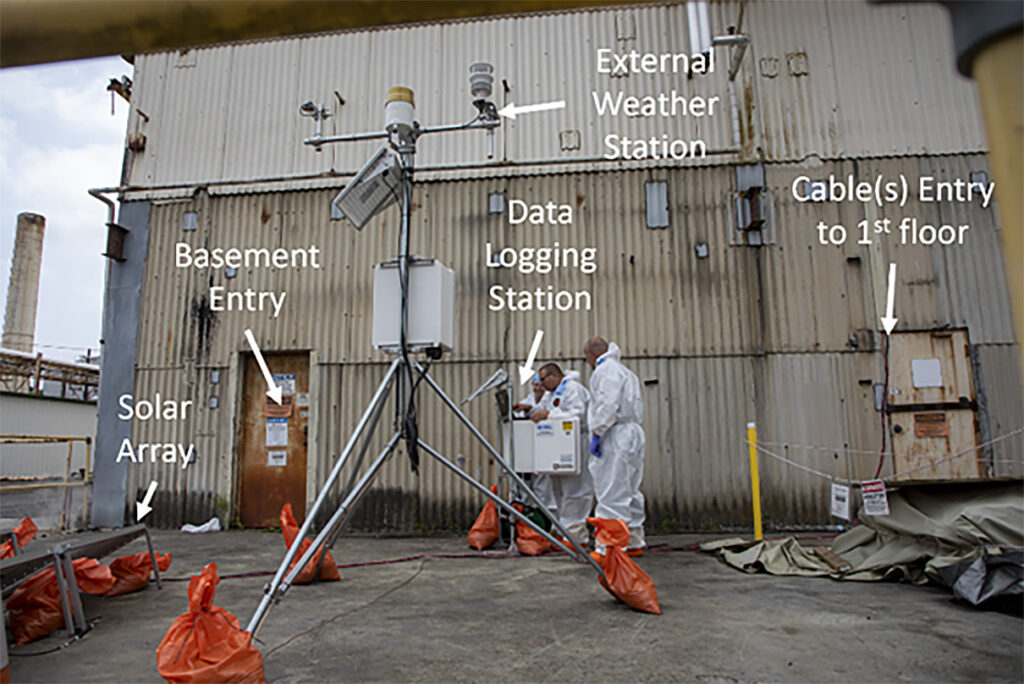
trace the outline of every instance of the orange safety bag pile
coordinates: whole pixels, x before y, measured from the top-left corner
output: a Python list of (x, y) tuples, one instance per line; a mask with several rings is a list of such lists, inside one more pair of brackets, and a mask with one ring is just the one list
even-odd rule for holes
[[(118, 557), (110, 563), (109, 567), (115, 581), (111, 589), (104, 594), (105, 597), (113, 597), (141, 590), (147, 586), (152, 570), (152, 560), (148, 552), (142, 552), (135, 554)], [(162, 555), (156, 554), (158, 571), (164, 572), (171, 566), (171, 553)]]
[[(37, 527), (29, 517), (25, 517), (13, 530), (19, 550), (33, 539), (37, 531)], [(4, 559), (14, 557), (15, 553), (12, 541), (5, 541), (0, 546), (0, 559)]]
[[(55, 571), (52, 566), (29, 578), (14, 591), (6, 604), (9, 615), (12, 639), (19, 645), (27, 644), (65, 626), (65, 620)], [(115, 581), (108, 567), (91, 558), (79, 558), (72, 562), (76, 582), (80, 590), (87, 593), (101, 595), (110, 590)]]
[[(467, 535), (467, 540), (470, 547), (479, 550), (484, 550), (492, 546), (499, 538), (499, 520), (495, 502), (489, 498)], [(497, 496), (498, 489), (497, 485), (491, 485), (490, 491)]]
[(169, 682), (248, 682), (266, 684), (261, 653), (252, 645), (249, 633), (241, 629), (238, 620), (232, 613), (213, 605), (216, 586), (219, 582), (216, 563), (209, 563), (200, 575), (192, 577), (188, 589), (189, 611), (177, 617), (171, 625), (156, 651), (159, 674)]
[[(521, 521), (517, 521), (516, 526), (516, 542), (519, 552), (525, 555), (536, 556), (551, 550), (552, 546), (550, 542), (528, 525)], [(523, 508), (519, 503), (513, 506), (522, 514)]]
[(601, 564), (607, 579), (599, 578), (601, 585), (614, 596), (636, 610), (661, 615), (654, 581), (620, 548), (628, 543), (630, 535), (627, 525), (621, 519), (589, 518), (586, 521), (595, 527), (595, 540), (606, 546), (605, 556)]
[[(315, 553), (296, 577), (293, 584), (309, 584), (314, 578), (319, 560), (326, 552), (317, 579), (321, 581), (339, 581), (340, 577), (336, 563), (330, 552), (321, 549), (319, 553)], [(282, 509), (280, 519), (283, 534), (286, 547), (290, 548), (299, 532), (299, 525), (296, 521), (290, 503), (286, 503)], [(293, 568), (312, 543), (309, 539), (303, 539), (297, 552), (290, 566), (289, 571)]]

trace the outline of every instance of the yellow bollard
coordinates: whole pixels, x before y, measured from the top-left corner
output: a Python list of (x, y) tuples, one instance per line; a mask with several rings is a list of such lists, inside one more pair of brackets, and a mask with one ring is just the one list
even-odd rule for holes
[(757, 436), (755, 423), (752, 422), (747, 424), (747, 440), (749, 443), (749, 455), (753, 506), (754, 528), (754, 532), (755, 540), (759, 541), (763, 540), (762, 518), (761, 507), (757, 449)]

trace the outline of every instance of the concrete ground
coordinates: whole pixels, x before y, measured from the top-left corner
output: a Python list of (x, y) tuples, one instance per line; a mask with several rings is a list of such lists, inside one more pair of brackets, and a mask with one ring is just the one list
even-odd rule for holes
[[(342, 582), (294, 587), (273, 611), (260, 634), (264, 655), (293, 636), (348, 610), (347, 615), (295, 640), (264, 658), (268, 682), (373, 681), (527, 681), (870, 682), (1023, 681), (1022, 619), (954, 604), (947, 590), (892, 583), (862, 583), (744, 574), (699, 551), (668, 551), (664, 546), (638, 560), (656, 583), (663, 615), (637, 613), (616, 602), (599, 585), (592, 571), (563, 557), (432, 559), (341, 569)], [(86, 638), (60, 651), (37, 657), (17, 657), (61, 645), (66, 637), (56, 635), (10, 651), (13, 682), (159, 682), (154, 651), (174, 617), (187, 610), (187, 582), (178, 582), (114, 599), (84, 598), (87, 618), (102, 618)], [(285, 549), (280, 534), (251, 531), (195, 535), (154, 532), (156, 550), (174, 554), (168, 577), (186, 578), (214, 560), (222, 576), (275, 569)], [(390, 538), (342, 537), (334, 552), (338, 563), (390, 559), (428, 553), (468, 553), (463, 536), (436, 538)], [(269, 577), (222, 579), (214, 603), (236, 614), (245, 626)], [(650, 538), (651, 545), (684, 546), (698, 540), (693, 534)], [(138, 540), (119, 554), (143, 549)]]

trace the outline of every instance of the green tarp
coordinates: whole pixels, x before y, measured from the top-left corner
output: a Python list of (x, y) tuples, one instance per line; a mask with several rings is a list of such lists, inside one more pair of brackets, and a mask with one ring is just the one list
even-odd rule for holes
[(838, 558), (831, 557), (832, 565), (812, 547), (802, 545), (794, 538), (757, 542), (734, 538), (701, 544), (701, 550), (717, 553), (727, 564), (749, 573), (762, 572), (778, 575), (829, 576), (836, 579), (870, 581), (893, 578), (920, 584), (930, 581), (944, 583), (938, 569), (1024, 548), (1024, 490), (1020, 481), (1010, 482), (919, 486), (890, 491), (888, 495), (890, 514), (886, 516), (861, 516), (861, 524), (835, 538), (829, 548)]

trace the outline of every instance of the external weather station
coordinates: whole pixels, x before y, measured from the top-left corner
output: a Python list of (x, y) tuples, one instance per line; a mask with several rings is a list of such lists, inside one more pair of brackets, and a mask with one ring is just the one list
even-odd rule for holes
[[(396, 356), (375, 392), (325, 482), (246, 628), (255, 638), (272, 604), (280, 601), (303, 567), (322, 549), (329, 549), (362, 496), (367, 492), (399, 441), (405, 441), (414, 471), (418, 466), (418, 451), (423, 450), (513, 516), (578, 561), (588, 563), (603, 577), (605, 572), (574, 540), (506, 460), (429, 374), (430, 364), (454, 347), (455, 273), (436, 260), (410, 256), (410, 221), (414, 160), (418, 139), (425, 134), (480, 129), (487, 132), (487, 158), (494, 154), (493, 133), (502, 122), (497, 108), (491, 101), (494, 67), (485, 61), (470, 65), (470, 85), (476, 116), (466, 123), (424, 127), (416, 120), (413, 90), (400, 86), (389, 89), (385, 103), (385, 131), (323, 137), (323, 121), (332, 115), (326, 107), (309, 101), (300, 106), (299, 113), (315, 120), (316, 132), (303, 142), (319, 151), (326, 144), (382, 139), (386, 141), (331, 203), (331, 220), (347, 219), (358, 229), (395, 202), (400, 202), (399, 256), (374, 266), (373, 346)], [(424, 381), (482, 444), (512, 482), (518, 495), (532, 502), (568, 542), (560, 541), (419, 438), (415, 404), (417, 390)], [(298, 561), (293, 562), (308, 530), (360, 441), (351, 477), (342, 492), (339, 506)], [(396, 392), (394, 433), (360, 479), (356, 477), (392, 389)], [(477, 393), (507, 384), (508, 375), (499, 370)], [(425, 364), (411, 358), (411, 354), (425, 353)], [(320, 552), (319, 563), (327, 555)]]

